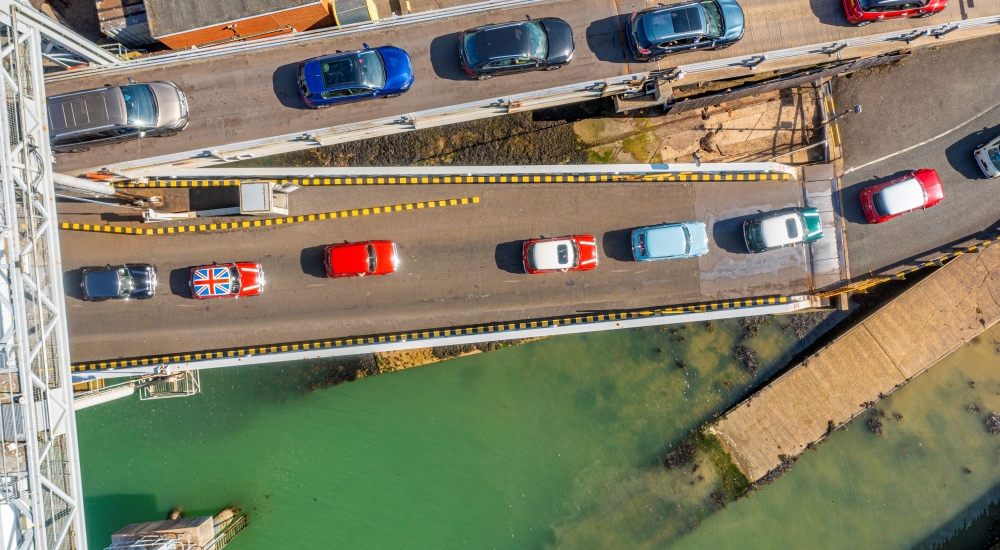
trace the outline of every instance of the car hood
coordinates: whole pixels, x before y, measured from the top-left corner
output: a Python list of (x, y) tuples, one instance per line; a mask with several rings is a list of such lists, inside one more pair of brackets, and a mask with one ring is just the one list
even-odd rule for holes
[(743, 10), (735, 0), (717, 0), (723, 14), (725, 28), (722, 40), (727, 41), (735, 40), (740, 38), (744, 35), (745, 22)]
[(155, 272), (151, 266), (129, 266), (128, 269), (132, 279), (132, 289), (130, 296), (136, 298), (149, 298), (155, 295), (156, 280)]
[(330, 268), (333, 273), (339, 275), (356, 275), (360, 273), (367, 273), (368, 259), (368, 255), (366, 243), (353, 243), (334, 247), (330, 252)]
[(187, 118), (187, 108), (181, 92), (178, 88), (171, 84), (163, 82), (150, 82), (148, 85), (154, 94), (157, 105), (157, 127), (168, 127), (178, 125)]
[(240, 280), (240, 295), (253, 295), (261, 293), (263, 289), (263, 279), (262, 270), (259, 264), (252, 262), (241, 262), (235, 264), (239, 272)]
[(114, 270), (105, 270), (103, 271), (96, 271), (87, 273), (84, 277), (85, 290), (88, 296), (104, 298), (113, 297), (118, 297), (120, 293), (121, 283), (118, 273)]
[(396, 265), (397, 259), (395, 245), (390, 241), (374, 241), (372, 244), (376, 251), (377, 265), (375, 274), (379, 275), (384, 274), (393, 273), (396, 269)]
[(388, 46), (375, 48), (381, 55), (384, 63), (386, 75), (386, 82), (383, 89), (390, 93), (397, 91), (405, 91), (411, 86), (414, 80), (414, 75), (411, 58), (404, 50), (394, 47)]
[(686, 225), (691, 237), (691, 246), (690, 255), (695, 256), (705, 255), (708, 251), (708, 237), (706, 225), (703, 223), (699, 222), (697, 223), (690, 223)]
[(575, 43), (571, 28), (568, 24), (559, 19), (547, 18), (539, 21), (543, 26), (546, 32), (548, 40), (548, 46), (547, 61), (556, 63), (568, 61), (573, 55), (575, 48)]

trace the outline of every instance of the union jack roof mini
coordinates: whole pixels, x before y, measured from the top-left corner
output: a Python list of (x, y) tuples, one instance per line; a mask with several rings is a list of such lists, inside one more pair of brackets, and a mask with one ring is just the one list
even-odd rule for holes
[(232, 275), (228, 266), (207, 266), (195, 269), (192, 275), (192, 279), (193, 291), (196, 297), (208, 297), (227, 296), (233, 293), (233, 284)]

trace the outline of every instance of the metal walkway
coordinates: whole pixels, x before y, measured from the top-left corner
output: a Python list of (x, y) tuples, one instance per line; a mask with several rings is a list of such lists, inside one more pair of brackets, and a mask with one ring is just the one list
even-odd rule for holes
[(55, 550), (87, 549), (76, 431), (73, 403), (60, 253), (44, 101), (43, 46), (52, 55), (54, 43), (64, 48), (77, 44), (81, 57), (100, 63), (115, 60), (104, 51), (52, 23), (27, 6), (13, 0), (0, 0), (0, 85), (5, 106), (0, 111), (0, 147), (4, 148), (0, 168), (0, 371), (0, 443), (0, 533), (5, 541), (14, 541), (19, 549)]

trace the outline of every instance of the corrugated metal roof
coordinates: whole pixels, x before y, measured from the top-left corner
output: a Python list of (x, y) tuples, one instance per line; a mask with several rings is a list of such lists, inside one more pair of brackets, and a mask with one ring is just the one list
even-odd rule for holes
[(298, 7), (320, 3), (321, 0), (145, 0), (146, 8), (152, 35), (156, 38), (219, 24), (227, 24), (233, 21)]

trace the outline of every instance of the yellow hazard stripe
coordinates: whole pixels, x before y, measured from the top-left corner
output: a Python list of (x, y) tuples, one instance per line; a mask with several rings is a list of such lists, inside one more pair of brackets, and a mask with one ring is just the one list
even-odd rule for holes
[[(71, 366), (71, 371), (77, 373), (100, 371), (177, 363), (314, 350), (351, 347), (391, 342), (412, 342), (446, 337), (503, 332), (514, 332), (533, 329), (627, 320), (686, 313), (695, 313), (725, 309), (733, 309), (789, 303), (790, 299), (784, 296), (772, 296), (639, 310), (635, 310), (497, 323), (440, 329), (411, 331), (369, 336), (324, 339), (310, 341), (206, 351), (194, 353), (163, 355), (124, 359), (76, 363)], [(517, 334), (511, 334), (509, 338), (517, 338)]]
[(475, 204), (480, 202), (479, 197), (464, 197), (460, 198), (409, 203), (303, 215), (245, 221), (161, 227), (157, 228), (142, 228), (126, 226), (87, 224), (67, 222), (60, 223), (60, 229), (66, 230), (131, 235), (166, 235), (209, 232), (239, 229), (280, 226), (342, 218), (365, 216), (405, 211), (439, 208)]
[(271, 181), (282, 184), (293, 184), (301, 186), (382, 185), (463, 184), (558, 183), (639, 182), (751, 181), (786, 180), (791, 178), (790, 174), (783, 172), (741, 172), (721, 173), (678, 172), (674, 173), (637, 174), (616, 173), (598, 174), (550, 174), (452, 175), (371, 176), (256, 179), (168, 179), (143, 182), (130, 181), (113, 183), (118, 188), (181, 188), (237, 186), (243, 181)]

